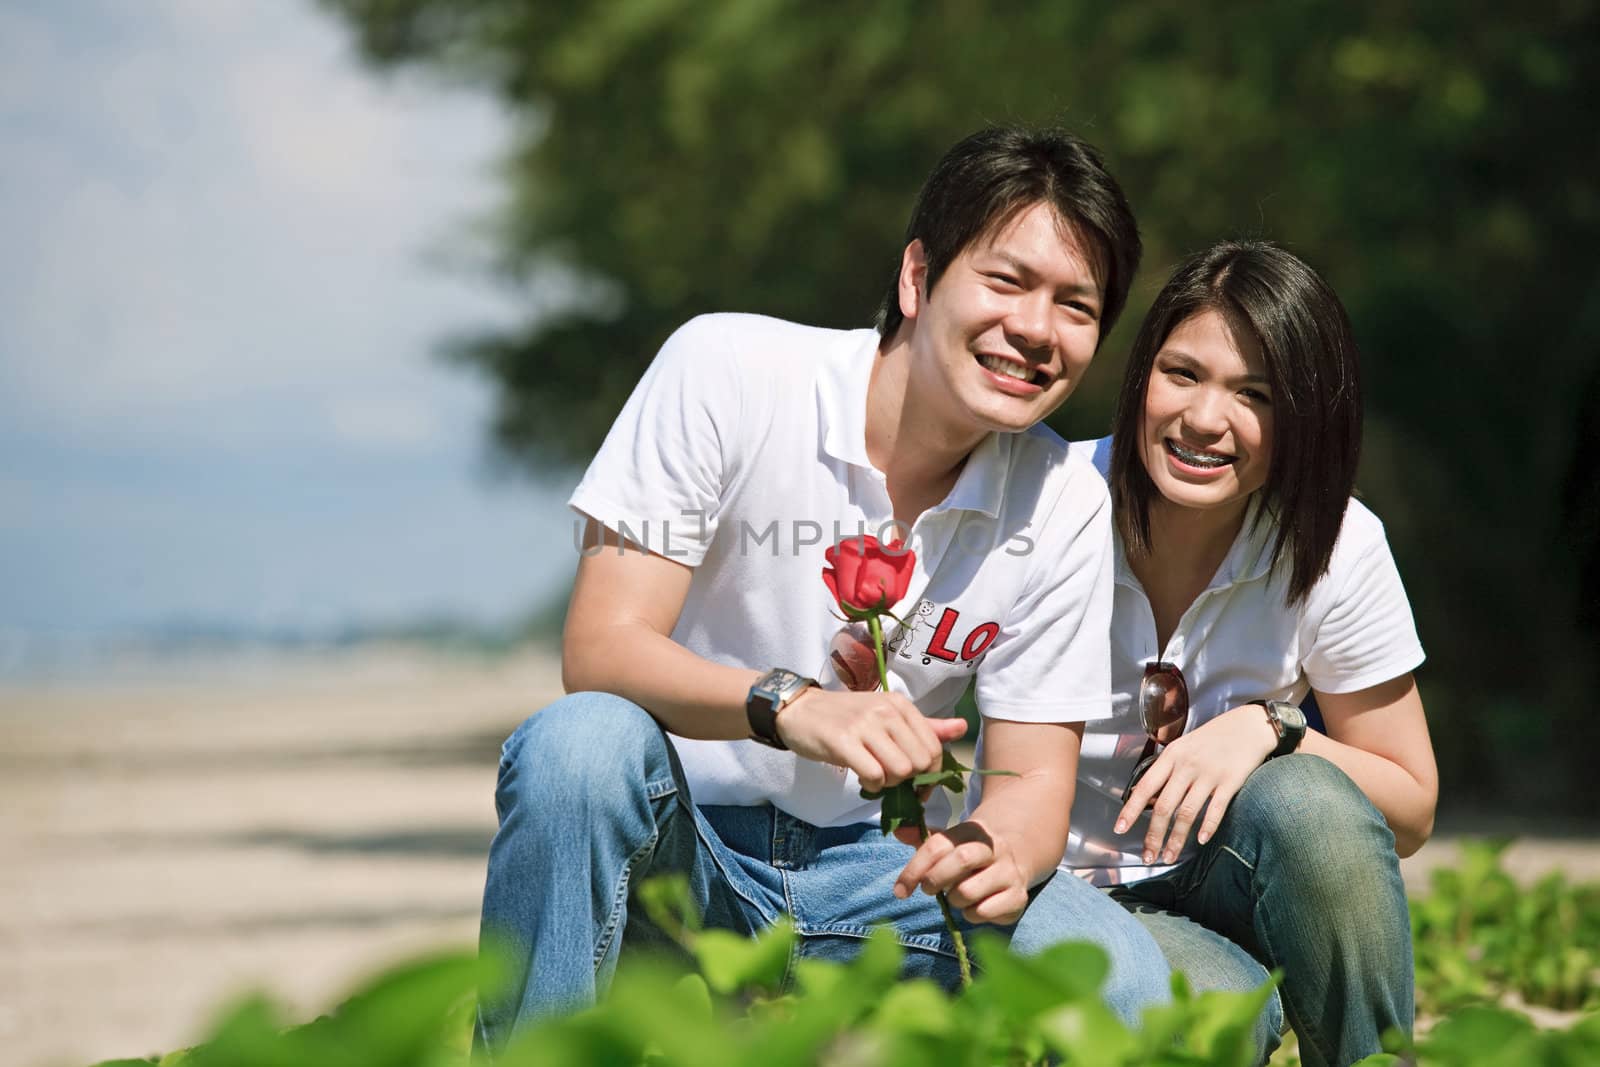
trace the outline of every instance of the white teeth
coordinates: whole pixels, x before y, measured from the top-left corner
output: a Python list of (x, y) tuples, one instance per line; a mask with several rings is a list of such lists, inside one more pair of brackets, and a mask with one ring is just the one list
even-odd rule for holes
[(977, 358), (981, 365), (990, 371), (1008, 376), (1021, 381), (1030, 381), (1034, 375), (1032, 370), (1008, 360), (983, 354), (979, 354)]
[(1195, 452), (1183, 447), (1170, 439), (1166, 439), (1165, 444), (1169, 451), (1183, 462), (1192, 466), (1212, 468), (1223, 466), (1234, 461), (1232, 457), (1203, 452)]

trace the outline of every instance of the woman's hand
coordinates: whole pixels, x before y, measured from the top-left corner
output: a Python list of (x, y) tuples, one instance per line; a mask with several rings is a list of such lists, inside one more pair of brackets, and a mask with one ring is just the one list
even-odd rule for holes
[(1276, 733), (1261, 706), (1252, 704), (1234, 708), (1169, 743), (1130, 793), (1116, 821), (1115, 832), (1125, 833), (1147, 806), (1154, 806), (1144, 844), (1143, 860), (1147, 864), (1175, 862), (1201, 809), (1207, 811), (1196, 840), (1203, 845), (1215, 832), (1232, 799), (1249, 775), (1266, 760), (1278, 743)]

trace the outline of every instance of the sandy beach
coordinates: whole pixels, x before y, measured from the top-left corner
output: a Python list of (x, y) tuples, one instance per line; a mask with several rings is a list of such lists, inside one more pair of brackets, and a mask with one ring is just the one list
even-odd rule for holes
[[(10, 1064), (72, 1065), (168, 1050), (196, 1041), (221, 1004), (244, 990), (265, 989), (304, 1019), (326, 1009), (355, 982), (389, 963), (422, 950), (475, 943), (484, 859), (494, 827), (493, 788), (499, 743), (516, 723), (560, 692), (558, 665), (549, 653), (528, 652), (504, 659), (456, 658), (394, 650), (325, 656), (155, 678), (0, 685), (0, 1043)], [(1556, 866), (1581, 879), (1600, 879), (1600, 855), (1590, 840), (1522, 840), (1510, 860), (1529, 877)], [(1445, 837), (1405, 864), (1408, 882), (1420, 887), (1430, 866), (1451, 861), (1456, 845)]]

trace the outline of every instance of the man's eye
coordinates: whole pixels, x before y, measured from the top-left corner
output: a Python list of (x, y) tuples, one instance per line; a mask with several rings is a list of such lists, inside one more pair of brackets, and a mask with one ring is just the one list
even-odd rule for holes
[(1019, 281), (1013, 276), (1007, 274), (995, 272), (991, 272), (986, 276), (990, 279), (1007, 286), (1016, 287), (1020, 285)]
[(1073, 300), (1065, 301), (1065, 306), (1092, 319), (1098, 318), (1098, 312), (1093, 306), (1081, 301)]

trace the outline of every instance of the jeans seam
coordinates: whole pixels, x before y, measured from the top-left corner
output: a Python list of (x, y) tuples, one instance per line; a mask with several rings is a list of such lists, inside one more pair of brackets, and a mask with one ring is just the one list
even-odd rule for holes
[[(739, 881), (732, 877), (728, 868), (723, 862), (718, 850), (710, 845), (702, 829), (701, 821), (704, 817), (695, 818), (696, 813), (689, 813), (696, 837), (717, 870), (722, 882), (738, 897), (743, 901), (770, 926), (776, 922), (777, 917), (769, 915), (767, 909), (758, 901), (745, 892)], [(785, 883), (785, 898), (787, 904), (787, 883)]]
[[(1254, 876), (1256, 872), (1255, 866), (1238, 852), (1230, 846), (1222, 846), (1218, 851), (1226, 852), (1232, 856)], [(1255, 888), (1255, 880), (1252, 876), (1252, 887)]]
[(633, 870), (640, 858), (654, 849), (659, 840), (659, 822), (648, 840), (628, 858), (618, 882), (610, 912), (594, 951), (593, 964), (597, 969), (608, 952), (619, 925), (618, 920), (625, 908)]
[[(1280, 983), (1278, 990), (1280, 1003), (1291, 1026), (1303, 1039), (1308, 1039), (1316, 1048), (1324, 1062), (1333, 1062), (1326, 1036), (1312, 1021), (1313, 1015), (1300, 1010), (1294, 994), (1286, 983)], [(1252, 872), (1251, 887), (1255, 910), (1261, 913), (1262, 921), (1255, 923), (1257, 937), (1266, 955), (1276, 968), (1279, 957), (1272, 944), (1268, 932), (1272, 925), (1270, 916), (1267, 912), (1264, 895), (1253, 868), (1230, 849), (1231, 853)]]

